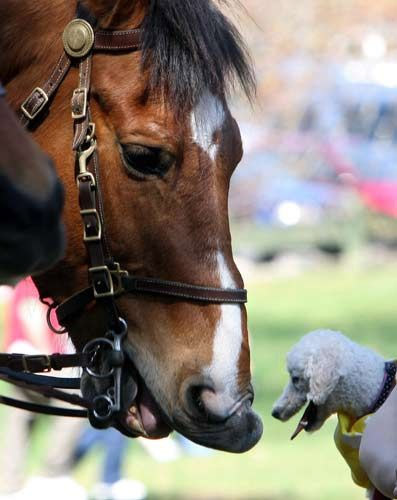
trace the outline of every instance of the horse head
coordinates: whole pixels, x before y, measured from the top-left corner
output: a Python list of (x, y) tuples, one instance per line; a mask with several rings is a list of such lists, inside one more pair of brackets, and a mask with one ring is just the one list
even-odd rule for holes
[[(249, 93), (253, 79), (244, 47), (235, 29), (211, 0), (198, 2), (174, 1), (87, 0), (84, 5), (104, 29), (128, 29), (140, 26), (142, 30), (141, 50), (116, 54), (98, 53), (93, 58), (91, 81), (91, 111), (96, 127), (104, 217), (106, 228), (105, 242), (118, 263), (131, 274), (218, 288), (242, 289), (242, 279), (233, 259), (228, 219), (228, 192), (230, 178), (242, 155), (242, 145), (238, 127), (229, 110), (226, 99), (229, 85), (238, 80)], [(235, 452), (246, 451), (259, 440), (262, 430), (261, 422), (252, 409), (252, 393), (246, 311), (242, 304), (205, 303), (148, 295), (123, 295), (116, 299), (118, 309), (128, 325), (128, 339), (125, 347), (133, 364), (131, 373), (139, 385), (133, 412), (126, 410), (119, 425), (149, 437), (160, 437), (175, 429), (194, 441), (207, 446)], [(77, 69), (72, 68), (56, 95), (48, 117), (35, 132), (36, 139), (55, 159), (67, 192), (65, 215), (68, 239), (67, 255), (62, 263), (37, 281), (41, 294), (60, 302), (87, 284), (86, 252), (83, 244), (80, 216), (76, 201), (70, 118), (66, 108), (77, 82)], [(49, 70), (63, 48), (56, 36), (75, 15), (76, 2), (40, 0), (28, 6), (22, 16), (28, 15), (32, 29), (31, 39), (41, 43), (42, 51), (37, 51), (36, 70), (21, 70), (20, 80), (25, 77), (34, 88), (34, 72)], [(86, 342), (104, 333), (105, 311), (97, 304), (69, 320), (67, 326), (75, 346), (81, 350)], [(87, 382), (83, 387), (85, 393), (92, 396), (98, 388)], [(49, 18), (53, 19), (46, 39), (42, 32)], [(126, 376), (124, 393), (129, 381)]]

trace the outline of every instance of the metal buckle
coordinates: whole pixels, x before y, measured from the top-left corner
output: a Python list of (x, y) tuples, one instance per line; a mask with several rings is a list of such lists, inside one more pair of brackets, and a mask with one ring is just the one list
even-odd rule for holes
[(108, 267), (106, 265), (102, 266), (92, 267), (88, 270), (91, 275), (96, 273), (103, 272), (105, 273), (109, 283), (110, 288), (109, 290), (105, 292), (101, 292), (97, 290), (96, 286), (95, 279), (92, 279), (93, 289), (95, 298), (102, 298), (114, 296), (114, 286), (112, 277), (111, 272)]
[(118, 295), (122, 293), (124, 290), (124, 288), (122, 284), (122, 276), (127, 276), (129, 275), (128, 271), (124, 270), (121, 270), (120, 264), (118, 262), (114, 262), (114, 266), (117, 268), (113, 270), (110, 270), (111, 276), (115, 279), (114, 286), (114, 295)]
[(88, 146), (86, 149), (82, 149), (78, 151), (78, 155), (79, 169), (80, 173), (87, 173), (87, 161), (90, 156), (94, 153), (97, 147), (97, 144), (95, 139), (91, 139), (88, 144)]
[(96, 183), (94, 175), (90, 172), (86, 171), (86, 172), (81, 173), (76, 176), (76, 180), (77, 186), (79, 189), (79, 184), (84, 181), (84, 178), (89, 178), (91, 183), (91, 189), (95, 188), (96, 187)]
[[(43, 109), (47, 103), (49, 99), (49, 98), (47, 94), (42, 88), (38, 87), (37, 86), (25, 100), (22, 104), (20, 108), (23, 113), (29, 120), (33, 120)], [(35, 93), (39, 93), (42, 98), (44, 99), (37, 108), (30, 113), (29, 112), (26, 108), (26, 106), (28, 103), (30, 99), (32, 99)]]
[[(90, 236), (87, 235), (87, 228), (84, 222), (84, 234), (83, 238), (84, 242), (88, 242), (97, 241), (101, 240), (102, 234), (102, 226), (99, 215), (97, 209), (82, 209), (81, 211), (80, 209), (80, 213), (83, 217), (86, 215), (91, 215), (95, 216), (97, 223), (98, 229), (98, 233), (94, 235)], [(86, 174), (82, 174), (84, 175), (88, 175), (87, 172)]]
[[(85, 118), (87, 112), (88, 90), (87, 88), (83, 87), (79, 88), (77, 88), (73, 91), (72, 102), (72, 118), (75, 119)], [(80, 105), (79, 107), (79, 111), (75, 111), (74, 102), (75, 98), (79, 100), (81, 95), (83, 96), (82, 108), (80, 111)], [(80, 101), (77, 102), (80, 104)]]
[(28, 366), (28, 361), (39, 360), (44, 360), (45, 364), (44, 368), (41, 372), (50, 372), (51, 370), (51, 361), (49, 355), (28, 355), (22, 357), (22, 362), (23, 368), (25, 372), (30, 372), (30, 370)]
[(94, 122), (89, 122), (87, 129), (87, 135), (85, 141), (91, 143), (92, 140), (93, 142), (95, 135), (96, 127)]

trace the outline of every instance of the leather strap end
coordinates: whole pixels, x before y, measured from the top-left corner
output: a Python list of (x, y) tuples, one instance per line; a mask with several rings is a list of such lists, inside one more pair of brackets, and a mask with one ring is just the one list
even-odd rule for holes
[(120, 31), (102, 30), (96, 31), (95, 35), (94, 50), (99, 51), (107, 51), (138, 50), (141, 45), (141, 41), (142, 29), (133, 29), (129, 30)]

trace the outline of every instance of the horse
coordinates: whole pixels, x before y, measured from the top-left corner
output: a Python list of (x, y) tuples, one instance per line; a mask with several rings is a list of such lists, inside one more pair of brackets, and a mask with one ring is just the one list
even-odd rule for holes
[(44, 271), (52, 266), (62, 257), (65, 245), (64, 229), (60, 218), (63, 205), (63, 189), (51, 161), (37, 146), (28, 134), (24, 131), (17, 118), (6, 102), (4, 89), (0, 84), (0, 283), (11, 285), (23, 277)]
[[(198, 444), (230, 452), (247, 452), (262, 436), (262, 421), (252, 408), (254, 394), (251, 382), (249, 339), (242, 278), (233, 259), (228, 216), (228, 194), (230, 178), (243, 154), (240, 132), (226, 101), (233, 88), (239, 84), (250, 98), (254, 92), (254, 75), (247, 51), (236, 28), (213, 0), (190, 2), (183, 0), (40, 0), (24, 3), (2, 0), (0, 7), (0, 78), (7, 80), (10, 103), (22, 111), (37, 143), (53, 157), (66, 191), (64, 218), (68, 243), (65, 258), (50, 271), (34, 279), (42, 297), (50, 297), (58, 306), (58, 317), (67, 330), (79, 353), (94, 341), (94, 355), (116, 330), (114, 315), (123, 318), (123, 350), (128, 361), (121, 377), (121, 404), (112, 424), (128, 435), (159, 439), (175, 429)], [(114, 387), (101, 396), (106, 384), (83, 377), (82, 390), (86, 398), (106, 404), (115, 397)], [(112, 360), (115, 367), (124, 363), (122, 356)], [(41, 88), (37, 85), (50, 75)], [(71, 101), (73, 121), (69, 118)], [(102, 344), (95, 343), (100, 334)]]

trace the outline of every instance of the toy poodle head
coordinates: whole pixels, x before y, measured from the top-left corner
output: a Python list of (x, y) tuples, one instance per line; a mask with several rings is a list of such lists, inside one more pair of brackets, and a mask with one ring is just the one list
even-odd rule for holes
[(337, 404), (339, 399), (334, 396), (340, 380), (343, 375), (342, 370), (346, 349), (345, 342), (349, 340), (338, 332), (327, 330), (317, 330), (306, 335), (294, 346), (287, 356), (287, 368), (291, 378), (273, 407), (272, 416), (282, 421), (286, 421), (298, 412), (308, 402), (309, 406), (301, 422), (306, 431), (313, 431), (319, 429), (327, 418), (338, 410)]

